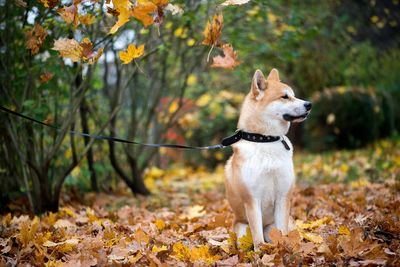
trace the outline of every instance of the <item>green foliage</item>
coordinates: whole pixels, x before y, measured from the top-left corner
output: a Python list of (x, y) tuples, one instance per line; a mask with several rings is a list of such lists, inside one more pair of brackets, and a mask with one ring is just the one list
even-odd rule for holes
[(393, 110), (391, 101), (387, 94), (377, 92), (371, 88), (369, 89), (342, 86), (336, 88), (324, 90), (324, 91), (315, 95), (312, 100), (314, 104), (312, 114), (306, 124), (305, 138), (306, 146), (313, 150), (322, 150), (338, 148), (356, 148), (367, 144), (381, 137), (389, 135), (393, 130)]

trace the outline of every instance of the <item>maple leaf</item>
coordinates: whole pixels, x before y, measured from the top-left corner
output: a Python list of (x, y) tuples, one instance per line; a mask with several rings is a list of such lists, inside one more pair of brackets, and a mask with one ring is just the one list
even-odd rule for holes
[(54, 42), (54, 47), (51, 49), (59, 52), (61, 57), (68, 58), (72, 60), (73, 62), (77, 62), (81, 59), (82, 55), (83, 49), (77, 41), (73, 39), (64, 38), (60, 38)]
[(233, 47), (229, 44), (224, 44), (223, 47), (224, 57), (220, 56), (217, 56), (213, 58), (213, 63), (210, 67), (219, 68), (232, 69), (239, 65), (241, 63), (237, 61), (237, 57), (236, 53), (233, 49)]
[(73, 39), (61, 38), (56, 40), (52, 49), (58, 51), (61, 57), (70, 58), (73, 62), (77, 62), (81, 60), (90, 64), (95, 64), (103, 52), (103, 48), (99, 49), (96, 54), (93, 50), (93, 44), (88, 38), (84, 38), (80, 43)]
[(154, 23), (154, 18), (149, 14), (154, 13), (158, 10), (157, 2), (160, 6), (161, 5), (163, 1), (153, 1), (157, 3), (152, 2), (147, 0), (136, 0), (136, 4), (132, 10), (131, 15), (137, 19), (142, 22), (142, 24), (146, 27)]
[(249, 251), (253, 246), (253, 240), (251, 232), (249, 227), (247, 227), (246, 230), (246, 234), (238, 238), (239, 246), (240, 249), (245, 252)]
[(128, 22), (131, 14), (130, 10), (132, 6), (132, 3), (128, 0), (114, 0), (112, 1), (114, 8), (111, 10), (114, 10), (115, 14), (118, 14), (118, 19), (114, 26), (110, 29), (109, 34), (113, 34), (122, 26)]
[(128, 50), (119, 52), (119, 57), (123, 62), (123, 64), (127, 64), (129, 63), (133, 60), (143, 55), (144, 51), (144, 44), (141, 45), (137, 47), (133, 44), (129, 44), (127, 49)]
[(79, 22), (84, 25), (90, 25), (94, 23), (96, 18), (94, 17), (96, 16), (89, 14), (85, 14), (87, 15), (79, 16)]
[(242, 5), (247, 3), (251, 0), (227, 0), (220, 5), (222, 6), (238, 5)]
[(209, 20), (207, 23), (205, 30), (203, 31), (204, 39), (201, 44), (208, 45), (219, 46), (220, 44), (220, 40), (222, 32), (223, 22), (223, 15), (221, 14), (215, 14), (213, 17), (211, 23)]
[(79, 19), (78, 12), (78, 8), (76, 5), (72, 5), (70, 6), (65, 6), (57, 10), (58, 13), (63, 19), (67, 24), (73, 24), (75, 28), (77, 26), (79, 22), (78, 17)]
[(20, 231), (18, 237), (17, 237), (23, 246), (24, 247), (25, 247), (33, 240), (36, 233), (39, 227), (39, 221), (38, 217), (35, 217), (33, 221), (31, 223), (29, 220), (25, 221), (22, 222), (20, 226)]
[(47, 30), (37, 23), (36, 23), (33, 29), (25, 34), (26, 40), (26, 47), (31, 50), (31, 54), (34, 55), (38, 53), (40, 48), (43, 44), (47, 35)]
[(155, 245), (152, 247), (152, 252), (154, 253), (163, 252), (161, 251), (166, 251), (168, 250), (167, 246), (163, 245), (160, 247), (159, 247)]

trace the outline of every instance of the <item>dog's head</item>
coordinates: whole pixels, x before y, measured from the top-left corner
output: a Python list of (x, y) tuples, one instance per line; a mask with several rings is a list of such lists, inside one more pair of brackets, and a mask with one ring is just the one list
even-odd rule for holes
[(305, 120), (310, 112), (312, 106), (311, 102), (306, 101), (296, 98), (293, 91), (290, 86), (280, 81), (278, 71), (273, 68), (266, 79), (260, 70), (256, 70), (252, 80), (251, 91), (249, 95), (252, 100), (254, 106), (263, 121), (274, 119), (290, 122), (300, 122)]

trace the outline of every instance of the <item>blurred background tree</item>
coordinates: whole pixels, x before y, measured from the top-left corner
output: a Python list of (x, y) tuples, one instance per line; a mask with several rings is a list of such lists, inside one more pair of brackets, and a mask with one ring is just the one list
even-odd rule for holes
[[(183, 13), (173, 15), (160, 7), (152, 16), (156, 23), (145, 28), (140, 20), (132, 19), (112, 35), (107, 34), (116, 21), (107, 11), (105, 1), (77, 2), (79, 16), (68, 23), (60, 15), (63, 6), (72, 7), (72, 1), (5, 1), (1, 2), (1, 26), (0, 57), (2, 68), (1, 105), (46, 122), (59, 125), (62, 131), (53, 131), (1, 113), (1, 148), (0, 177), (3, 187), (0, 194), (2, 209), (12, 199), (26, 196), (29, 208), (36, 213), (57, 209), (62, 188), (79, 192), (115, 190), (120, 177), (133, 193), (148, 194), (148, 190), (143, 182), (143, 175), (149, 166), (165, 167), (174, 162), (214, 167), (228, 158), (230, 150), (184, 152), (164, 149), (158, 150), (108, 142), (100, 142), (70, 135), (67, 130), (72, 130), (109, 135), (150, 143), (166, 142), (205, 145), (217, 143), (235, 130), (241, 102), (250, 87), (250, 81), (254, 70), (258, 68), (267, 73), (273, 66), (280, 70), (282, 80), (292, 86), (299, 97), (314, 99), (314, 109), (309, 121), (292, 128), (291, 133), (298, 146), (318, 151), (327, 149), (359, 147), (380, 138), (395, 134), (400, 124), (400, 110), (396, 104), (400, 99), (400, 38), (399, 27), (400, 5), (398, 0), (372, 1), (251, 1), (246, 5), (221, 7), (222, 1), (171, 1), (175, 6), (183, 9)], [(222, 43), (232, 43), (241, 64), (232, 70), (211, 68), (207, 58), (210, 48), (201, 44), (204, 37), (202, 33), (208, 20), (216, 13), (223, 13)], [(62, 37), (73, 38), (82, 43), (86, 36), (94, 44), (89, 58), (74, 63), (59, 56), (52, 48), (55, 41)], [(118, 53), (126, 49), (129, 43), (145, 45), (145, 54), (128, 65), (121, 64)], [(220, 48), (216, 47), (210, 52), (212, 57), (222, 53)], [(96, 63), (94, 57), (102, 48), (103, 52)], [(33, 39), (36, 46), (28, 42)]]

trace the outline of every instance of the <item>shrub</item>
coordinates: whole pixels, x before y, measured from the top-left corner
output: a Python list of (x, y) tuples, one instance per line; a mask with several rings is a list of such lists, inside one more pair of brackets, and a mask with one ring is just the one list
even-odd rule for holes
[(309, 119), (306, 124), (305, 139), (306, 148), (317, 151), (337, 148), (355, 148), (360, 147), (381, 137), (387, 136), (393, 132), (394, 124), (393, 103), (388, 95), (377, 91), (371, 88), (367, 89), (363, 88), (347, 87), (341, 87), (327, 89), (320, 93), (315, 94), (312, 98), (313, 104), (313, 110)]

